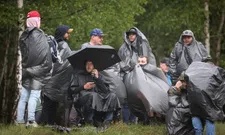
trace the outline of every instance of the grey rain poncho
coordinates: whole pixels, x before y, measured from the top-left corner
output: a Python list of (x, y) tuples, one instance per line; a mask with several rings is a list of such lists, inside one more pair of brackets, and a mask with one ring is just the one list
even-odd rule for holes
[(67, 59), (71, 54), (71, 50), (68, 45), (66, 41), (63, 40), (58, 43), (58, 47), (60, 58), (61, 56), (62, 63), (60, 63), (57, 61), (58, 62), (54, 63), (53, 69), (52, 76), (48, 83), (44, 86), (43, 91), (44, 95), (45, 95), (53, 101), (59, 102), (63, 102), (64, 100), (64, 98), (67, 93), (68, 89), (70, 86), (71, 77), (73, 72), (73, 69)]
[(136, 29), (137, 33), (137, 37), (135, 41), (132, 44), (129, 40), (125, 31), (123, 38), (124, 40), (124, 42), (120, 48), (118, 52), (118, 54), (122, 61), (121, 64), (121, 70), (125, 71), (123, 72), (128, 72), (133, 69), (136, 64), (137, 62), (138, 64), (138, 57), (144, 56), (147, 57), (148, 61), (148, 63), (153, 64), (151, 65), (156, 65), (156, 62), (154, 54), (152, 53), (152, 49), (150, 48), (149, 43), (147, 39), (141, 31), (135, 27), (133, 28)]
[(225, 103), (225, 70), (221, 68), (210, 63), (198, 62), (193, 62), (186, 71), (185, 73), (189, 78), (188, 94), (188, 98), (190, 106), (191, 113), (194, 117), (195, 116), (213, 121), (219, 120), (223, 120), (224, 116), (223, 107)]
[(19, 44), (22, 56), (22, 86), (29, 90), (41, 90), (43, 86), (47, 83), (51, 76), (52, 62), (52, 58), (49, 46), (47, 40), (46, 36), (42, 30), (34, 27), (30, 27), (25, 30), (21, 36), (19, 40)]
[(169, 86), (165, 77), (162, 71), (153, 65), (148, 64), (144, 66), (142, 66), (136, 65), (132, 71), (128, 73), (124, 76), (124, 82), (127, 89), (128, 105), (132, 108), (130, 109), (135, 110), (138, 112), (154, 112), (158, 113), (165, 114), (168, 109), (168, 100), (167, 91), (169, 90)]
[(201, 61), (208, 56), (208, 53), (206, 49), (202, 43), (197, 41), (194, 36), (194, 35), (192, 36), (193, 40), (191, 44), (189, 45), (184, 45), (182, 37), (182, 35), (181, 34), (179, 41), (176, 43), (174, 48), (170, 56), (170, 63), (169, 65), (171, 72), (177, 76), (179, 76), (182, 72), (186, 70), (191, 63), (195, 61)]
[(167, 112), (166, 116), (166, 120), (167, 128), (169, 135), (193, 135), (194, 133), (194, 129), (192, 125), (191, 116), (189, 105), (187, 98), (187, 91), (183, 89), (179, 95), (169, 95), (169, 109)]
[[(121, 59), (120, 65), (121, 69), (124, 74), (123, 80), (127, 90), (127, 95), (128, 105), (131, 109), (134, 114), (137, 115), (142, 114), (146, 114), (146, 112), (155, 112), (165, 114), (168, 108), (168, 99), (167, 92), (169, 88), (166, 78), (162, 71), (155, 66), (156, 64), (155, 58), (149, 45), (149, 43), (143, 33), (136, 28), (137, 34), (137, 38), (132, 44), (129, 40), (126, 33), (124, 33), (124, 44), (119, 48), (118, 54)], [(148, 63), (144, 66), (137, 65), (138, 61), (138, 57), (142, 57), (140, 56), (144, 56), (148, 58)]]

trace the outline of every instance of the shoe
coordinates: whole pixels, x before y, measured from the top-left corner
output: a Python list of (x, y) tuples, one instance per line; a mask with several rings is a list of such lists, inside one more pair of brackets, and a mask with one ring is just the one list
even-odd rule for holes
[(38, 124), (34, 121), (28, 121), (26, 124), (26, 128), (31, 127), (38, 127)]
[(25, 123), (23, 122), (14, 121), (14, 124), (17, 126), (25, 125)]
[(111, 123), (111, 122), (106, 120), (106, 121), (103, 122), (103, 129), (104, 131), (108, 129)]

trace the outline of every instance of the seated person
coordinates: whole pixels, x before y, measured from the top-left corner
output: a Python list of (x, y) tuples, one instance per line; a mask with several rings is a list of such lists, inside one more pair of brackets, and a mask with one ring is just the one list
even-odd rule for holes
[(72, 95), (78, 94), (78, 98), (76, 102), (75, 103), (75, 108), (80, 110), (77, 112), (81, 112), (85, 120), (85, 122), (92, 123), (97, 127), (101, 127), (108, 128), (108, 127), (111, 122), (113, 118), (113, 112), (117, 109), (118, 109), (120, 105), (117, 96), (113, 93), (111, 93), (109, 89), (100, 76), (97, 69), (94, 69), (94, 65), (91, 61), (87, 61), (85, 64), (85, 71), (78, 71), (75, 75), (74, 73), (73, 78), (70, 90), (69, 89), (69, 94)]

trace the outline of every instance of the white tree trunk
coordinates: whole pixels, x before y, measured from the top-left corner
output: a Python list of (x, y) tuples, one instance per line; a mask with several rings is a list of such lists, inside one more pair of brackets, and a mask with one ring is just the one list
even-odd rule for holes
[[(17, 64), (17, 76), (16, 74), (17, 84), (18, 84), (17, 87), (19, 94), (15, 100), (15, 103), (17, 104), (19, 100), (22, 87), (22, 57), (19, 45), (18, 44), (18, 49)], [(22, 34), (22, 33), (24, 30), (24, 15), (20, 12), (18, 20), (19, 27), (18, 40)], [(18, 10), (21, 11), (23, 7), (23, 0), (17, 0), (18, 6)], [(17, 105), (16, 104), (15, 109), (14, 116), (16, 115)]]
[(220, 58), (221, 46), (222, 35), (222, 31), (224, 26), (225, 18), (225, 11), (223, 8), (222, 12), (221, 19), (219, 26), (219, 28), (217, 34), (217, 41), (216, 45), (217, 43), (216, 52), (216, 64), (219, 65)]
[(210, 22), (209, 19), (210, 21), (209, 16), (209, 4), (208, 0), (205, 0), (204, 4), (205, 20), (204, 28), (205, 38), (205, 42), (206, 48), (209, 54), (210, 54), (210, 34), (209, 30), (210, 26)]

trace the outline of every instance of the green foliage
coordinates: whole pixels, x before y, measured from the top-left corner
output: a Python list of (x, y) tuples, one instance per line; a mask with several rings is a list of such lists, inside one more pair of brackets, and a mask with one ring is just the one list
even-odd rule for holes
[(149, 40), (149, 41), (158, 60), (165, 56), (169, 56), (169, 55), (173, 48), (175, 44), (178, 40), (183, 30), (189, 29), (193, 31), (197, 39), (198, 40), (203, 41), (204, 37), (203, 36), (204, 12), (203, 10), (204, 6), (204, 5), (200, 0), (192, 1), (187, 0), (177, 1), (158, 0), (156, 1), (151, 0), (145, 7), (146, 11), (143, 15), (136, 17), (137, 22), (138, 20), (138, 25), (137, 25), (145, 34)]
[(124, 32), (135, 24), (134, 16), (139, 15), (145, 11), (142, 5), (146, 3), (146, 0), (142, 0), (138, 1), (134, 0), (107, 0), (109, 1), (101, 0), (84, 0), (86, 1), (80, 0), (56, 0), (58, 1), (52, 0), (40, 0), (35, 2), (30, 0), (31, 1), (26, 1), (25, 8), (26, 14), (30, 10), (36, 10), (40, 11), (42, 19), (43, 17), (42, 24), (42, 29), (48, 34), (54, 35), (55, 28), (61, 24), (69, 25), (70, 27), (74, 29), (73, 33), (71, 35), (70, 46), (74, 49), (80, 48), (80, 45), (84, 43), (89, 41), (89, 34), (92, 29), (97, 27), (102, 29), (105, 34), (107, 35), (104, 39), (104, 44), (109, 44), (117, 48), (122, 44), (122, 36), (123, 32)]

